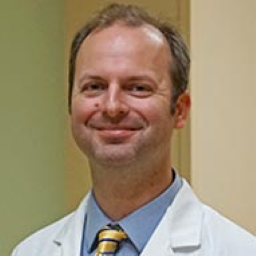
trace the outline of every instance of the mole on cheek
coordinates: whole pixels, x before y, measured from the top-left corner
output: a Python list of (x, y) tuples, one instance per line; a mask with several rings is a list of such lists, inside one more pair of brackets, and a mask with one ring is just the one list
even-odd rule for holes
[(95, 103), (95, 107), (98, 108), (99, 107), (99, 103)]

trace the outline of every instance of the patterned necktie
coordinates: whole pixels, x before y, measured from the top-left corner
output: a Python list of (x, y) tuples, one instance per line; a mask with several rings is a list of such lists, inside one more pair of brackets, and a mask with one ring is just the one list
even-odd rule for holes
[(96, 256), (105, 256), (103, 255), (113, 256), (117, 252), (120, 242), (128, 238), (124, 231), (123, 231), (119, 225), (114, 225), (116, 226), (106, 226), (102, 229), (100, 231), (98, 235), (98, 244), (97, 251), (95, 255)]

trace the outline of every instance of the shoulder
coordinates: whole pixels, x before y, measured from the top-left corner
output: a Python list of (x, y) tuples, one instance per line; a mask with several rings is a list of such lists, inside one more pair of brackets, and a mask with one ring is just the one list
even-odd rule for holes
[(56, 236), (60, 233), (72, 217), (74, 213), (71, 213), (58, 221), (34, 233), (21, 242), (14, 250), (12, 254), (12, 256), (22, 256), (39, 255), (42, 251), (43, 247), (49, 247), (54, 244), (54, 240)]
[(194, 193), (189, 184), (185, 181), (183, 181), (183, 186), (176, 198), (177, 202), (170, 208), (175, 208), (172, 211), (173, 218), (176, 222), (177, 229), (179, 229), (182, 223), (183, 223), (182, 227), (192, 233), (197, 230), (199, 244), (201, 245), (202, 255), (221, 255), (225, 256), (234, 255), (256, 256), (256, 237), (221, 214), (209, 206), (202, 203)]
[(255, 237), (247, 231), (238, 225), (216, 211), (207, 205), (203, 205), (203, 209), (202, 238), (208, 246), (212, 244), (217, 255), (243, 255), (252, 256), (256, 255), (256, 237)]
[(83, 232), (83, 228), (85, 217), (88, 207), (88, 199), (91, 193), (88, 193), (82, 201), (77, 209), (72, 213), (63, 218), (56, 222), (38, 231), (33, 234), (20, 243), (14, 250), (12, 256), (41, 256), (60, 255), (56, 252), (59, 252), (62, 244), (64, 243), (68, 245), (72, 244), (72, 247), (78, 247), (82, 237)]

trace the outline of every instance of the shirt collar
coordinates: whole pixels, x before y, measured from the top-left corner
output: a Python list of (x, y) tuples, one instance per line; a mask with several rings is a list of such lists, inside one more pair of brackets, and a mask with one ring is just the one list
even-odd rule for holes
[[(118, 223), (124, 230), (127, 234), (129, 238), (139, 252), (141, 252), (145, 246), (164, 214), (168, 206), (170, 206), (175, 197), (182, 185), (182, 180), (177, 172), (173, 171), (174, 175), (174, 182), (165, 191), (152, 201), (130, 214), (118, 222)], [(90, 193), (88, 203), (88, 211), (86, 215), (85, 228), (84, 234), (85, 238), (85, 245), (90, 253), (93, 249), (94, 241), (99, 230), (106, 225), (113, 222), (102, 211), (96, 201), (93, 194), (94, 193)]]
[(112, 222), (104, 213), (100, 208), (96, 201), (96, 200), (92, 192), (91, 192), (89, 196), (88, 203), (88, 210), (86, 215), (85, 228), (84, 234), (85, 238), (85, 245), (89, 253), (90, 252), (91, 252), (93, 248), (93, 242), (94, 242), (98, 232), (101, 228)]

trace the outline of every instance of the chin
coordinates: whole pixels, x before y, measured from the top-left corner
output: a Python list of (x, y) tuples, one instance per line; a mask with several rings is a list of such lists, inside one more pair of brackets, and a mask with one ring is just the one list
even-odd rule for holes
[(129, 164), (134, 161), (136, 154), (135, 150), (133, 148), (129, 147), (120, 146), (114, 145), (116, 146), (109, 146), (103, 149), (103, 148), (100, 149), (95, 151), (93, 155), (96, 162), (106, 165), (111, 166), (119, 166), (127, 164)]

